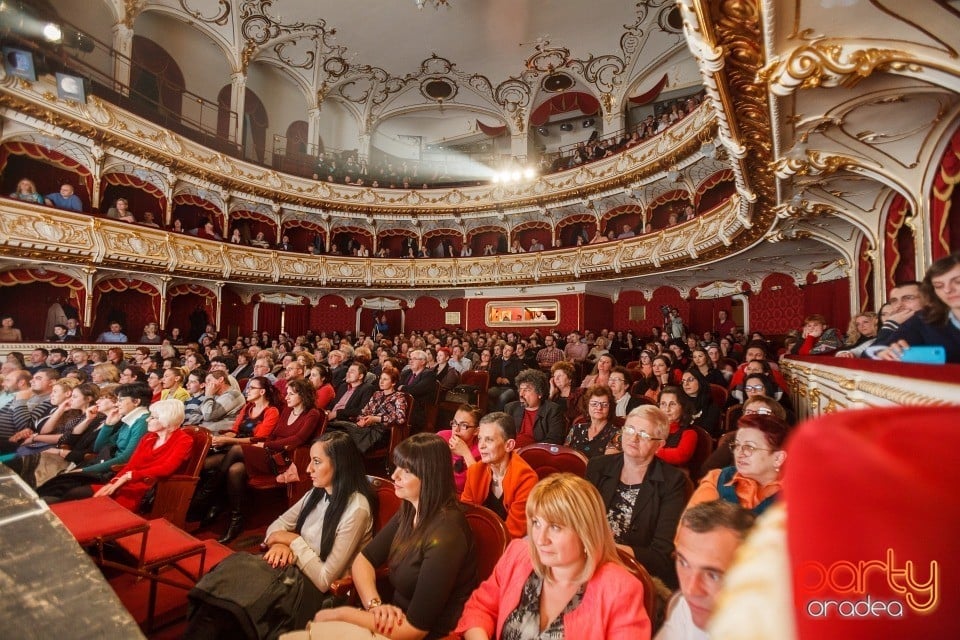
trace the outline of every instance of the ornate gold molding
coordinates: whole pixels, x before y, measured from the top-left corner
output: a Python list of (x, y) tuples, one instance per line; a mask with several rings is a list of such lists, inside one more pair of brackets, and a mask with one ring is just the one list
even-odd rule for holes
[(821, 40), (794, 48), (784, 60), (777, 60), (760, 70), (758, 77), (769, 84), (770, 89), (775, 95), (787, 96), (799, 89), (807, 89), (819, 87), (852, 87), (876, 71), (908, 71), (916, 73), (923, 69), (915, 57), (906, 52), (892, 49), (872, 48), (858, 49), (846, 44), (830, 40)]
[(84, 214), (54, 210), (8, 199), (0, 202), (0, 254), (66, 264), (89, 265), (238, 282), (316, 286), (372, 286), (396, 289), (431, 289), (498, 284), (521, 285), (644, 275), (685, 263), (693, 255), (703, 258), (719, 257), (726, 248), (717, 235), (725, 223), (736, 224), (734, 200), (712, 212), (659, 233), (595, 245), (531, 253), (465, 258), (433, 259), (381, 259), (322, 256), (254, 248), (164, 231)]

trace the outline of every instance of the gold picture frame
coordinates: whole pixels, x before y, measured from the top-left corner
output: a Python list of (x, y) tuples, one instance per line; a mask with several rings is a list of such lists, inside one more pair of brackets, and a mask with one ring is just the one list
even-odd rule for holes
[(516, 301), (491, 301), (486, 304), (484, 315), (487, 326), (493, 327), (542, 326), (557, 326), (560, 322), (560, 308), (559, 301), (555, 299), (544, 299), (542, 300)]

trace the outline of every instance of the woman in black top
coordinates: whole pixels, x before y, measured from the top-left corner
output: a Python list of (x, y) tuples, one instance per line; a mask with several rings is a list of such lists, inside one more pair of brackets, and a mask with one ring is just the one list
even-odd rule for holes
[(677, 588), (677, 579), (672, 556), (676, 530), (686, 502), (686, 478), (682, 471), (655, 456), (669, 432), (667, 415), (657, 407), (643, 404), (629, 413), (621, 433), (622, 453), (593, 458), (588, 464), (585, 478), (599, 490), (606, 508), (607, 519), (618, 545), (633, 556), (653, 575), (659, 577), (671, 588)]
[(720, 438), (720, 426), (721, 408), (713, 403), (712, 396), (710, 390), (710, 384), (696, 366), (692, 365), (683, 375), (681, 379), (681, 386), (693, 405), (692, 410), (692, 424), (703, 428), (714, 438)]
[[(344, 607), (318, 611), (314, 622), (344, 622), (385, 635), (394, 640), (415, 640), (444, 637), (454, 628), (464, 604), (477, 584), (476, 552), (471, 531), (457, 503), (450, 451), (446, 442), (436, 434), (421, 433), (412, 436), (397, 446), (393, 454), (395, 492), (403, 501), (397, 513), (357, 557), (352, 566), (352, 576), (364, 610)], [(394, 589), (392, 603), (382, 603), (376, 587), (376, 568), (384, 564), (390, 568), (389, 579)], [(315, 623), (309, 630), (312, 638), (330, 637), (337, 631)]]

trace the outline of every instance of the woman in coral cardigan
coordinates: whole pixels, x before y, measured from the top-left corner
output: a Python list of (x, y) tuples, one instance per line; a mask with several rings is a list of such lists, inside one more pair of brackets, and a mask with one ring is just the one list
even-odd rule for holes
[(466, 604), (456, 630), (467, 640), (498, 638), (521, 640), (543, 637), (564, 637), (582, 640), (650, 639), (651, 624), (643, 605), (643, 584), (621, 565), (612, 535), (607, 525), (602, 499), (596, 488), (585, 480), (569, 473), (550, 475), (538, 484), (528, 498), (526, 508), (528, 536), (510, 544), (489, 578), (476, 589)]

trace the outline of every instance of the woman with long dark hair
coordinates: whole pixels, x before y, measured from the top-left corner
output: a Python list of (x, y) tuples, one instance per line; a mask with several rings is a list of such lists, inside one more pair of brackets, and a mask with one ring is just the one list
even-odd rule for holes
[[(319, 611), (310, 630), (310, 638), (348, 637), (349, 629), (361, 629), (367, 638), (371, 632), (383, 634), (395, 640), (415, 640), (444, 637), (454, 628), (464, 604), (477, 584), (476, 552), (471, 531), (462, 512), (458, 509), (449, 445), (436, 434), (420, 433), (409, 438), (396, 447), (393, 454), (395, 492), (403, 501), (397, 513), (363, 550), (353, 563), (352, 574), (363, 609), (344, 607)], [(392, 603), (382, 603), (376, 584), (376, 568), (384, 564), (390, 567), (389, 579), (394, 588)]]
[[(239, 553), (227, 558), (199, 582), (190, 595), (198, 606), (184, 637), (210, 639), (243, 637), (247, 629), (221, 604), (226, 601), (247, 612), (272, 610), (271, 620), (254, 621), (259, 638), (276, 637), (279, 633), (305, 625), (309, 618), (329, 600), (327, 593), (332, 582), (344, 575), (359, 550), (370, 541), (375, 499), (364, 474), (362, 456), (348, 435), (340, 432), (328, 432), (312, 443), (308, 471), (314, 487), (267, 528), (262, 559), (249, 554)], [(270, 593), (270, 602), (249, 602), (250, 594)], [(291, 611), (285, 620), (273, 615), (277, 611)], [(282, 601), (291, 602), (292, 606), (279, 606)], [(265, 588), (252, 588), (262, 583)], [(286, 588), (278, 591), (277, 584)]]
[(232, 511), (229, 527), (220, 542), (225, 544), (236, 538), (242, 530), (243, 520), (242, 505), (248, 466), (260, 473), (271, 474), (277, 472), (271, 468), (272, 454), (292, 449), (306, 442), (312, 437), (321, 418), (315, 407), (315, 390), (306, 378), (288, 381), (285, 400), (287, 405), (281, 414), (275, 428), (263, 442), (231, 447), (221, 468), (226, 467), (226, 479), (227, 497)]
[(694, 364), (681, 377), (681, 387), (691, 401), (692, 407), (692, 424), (703, 428), (713, 437), (717, 439), (720, 435), (720, 418), (722, 408), (713, 403), (709, 382)]
[(668, 434), (663, 447), (658, 450), (657, 455), (664, 461), (679, 467), (684, 467), (689, 463), (696, 450), (698, 433), (690, 428), (692, 423), (692, 403), (681, 387), (669, 385), (662, 389), (659, 400), (659, 407), (667, 415), (669, 422)]

